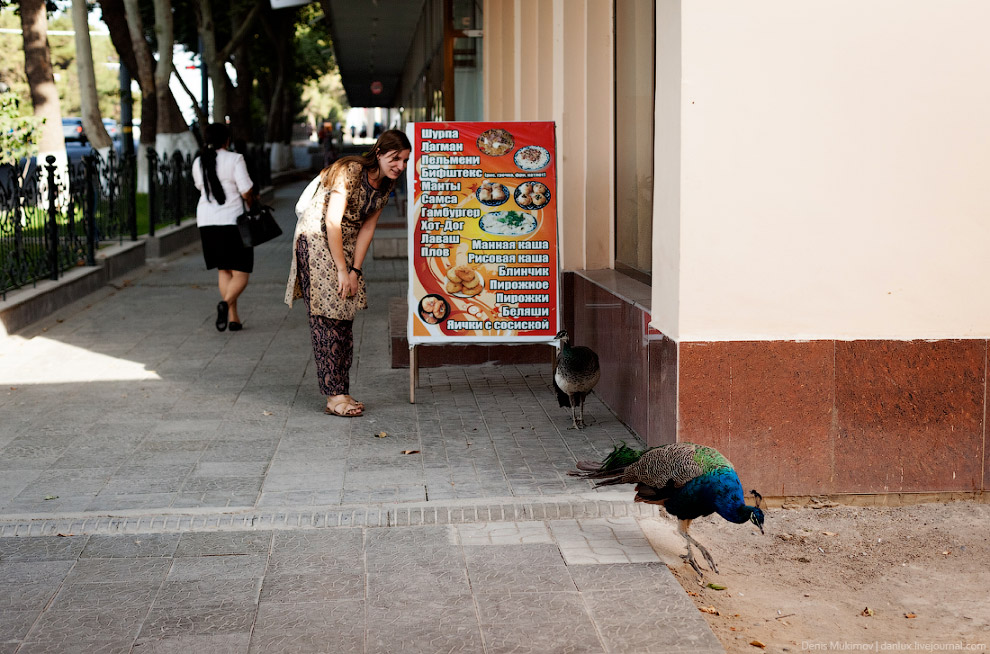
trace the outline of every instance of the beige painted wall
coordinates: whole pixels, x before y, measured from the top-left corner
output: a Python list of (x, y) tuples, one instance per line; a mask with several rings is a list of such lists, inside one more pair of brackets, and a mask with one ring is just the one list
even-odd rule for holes
[(561, 265), (564, 269), (607, 268), (613, 265), (614, 183), (614, 112), (611, 95), (613, 87), (612, 0), (485, 0), (484, 78), (485, 82), (485, 121), (553, 120), (556, 124), (557, 152), (557, 194)]
[(658, 0), (657, 176), (655, 209), (653, 311), (655, 327), (677, 340), (816, 339), (896, 338), (990, 338), (990, 306), (982, 282), (990, 277), (990, 43), (990, 4), (982, 0), (818, 0), (812, 1)]

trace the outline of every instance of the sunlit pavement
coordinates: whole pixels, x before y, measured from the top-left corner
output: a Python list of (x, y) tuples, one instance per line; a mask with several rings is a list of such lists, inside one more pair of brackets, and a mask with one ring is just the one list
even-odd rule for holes
[(370, 259), (364, 266), (371, 308), (355, 321), (356, 352), (351, 392), (368, 406), (364, 418), (327, 417), (315, 378), (304, 306), (283, 304), (294, 221), (292, 207), (305, 181), (278, 189), (275, 207), (285, 235), (256, 249), (256, 270), (240, 302), (243, 332), (217, 332), (215, 274), (205, 271), (198, 248), (144, 268), (0, 343), (0, 654), (16, 652), (508, 652), (716, 652), (722, 649), (642, 534), (636, 519), (656, 514), (654, 508), (632, 504), (630, 487), (603, 492), (565, 475), (577, 459), (598, 459), (618, 441), (638, 441), (594, 396), (587, 403), (588, 429), (569, 431), (570, 413), (555, 404), (548, 366), (452, 366), (422, 370), (416, 405), (409, 404), (408, 370), (389, 368), (388, 304), (406, 293), (406, 260)]

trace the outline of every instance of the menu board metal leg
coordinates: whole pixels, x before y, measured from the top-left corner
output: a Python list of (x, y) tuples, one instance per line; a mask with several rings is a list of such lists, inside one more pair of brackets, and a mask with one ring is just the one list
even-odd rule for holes
[(409, 363), (410, 365), (410, 380), (409, 399), (410, 403), (415, 404), (415, 390), (418, 385), (418, 371), (417, 346), (414, 345), (410, 347)]

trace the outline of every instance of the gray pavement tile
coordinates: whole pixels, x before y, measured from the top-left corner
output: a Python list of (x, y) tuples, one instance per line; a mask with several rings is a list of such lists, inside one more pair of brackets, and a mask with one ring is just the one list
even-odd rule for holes
[[(66, 584), (101, 582), (107, 583), (129, 581), (155, 581), (159, 583), (165, 578), (171, 564), (170, 559), (160, 558), (149, 558), (145, 559), (79, 559), (74, 566), (70, 563), (71, 571), (65, 578)], [(9, 579), (6, 573), (0, 568), (0, 578)]]
[(159, 590), (154, 602), (155, 608), (175, 607), (180, 608), (228, 608), (257, 603), (262, 583), (262, 579), (248, 578), (210, 578), (191, 580), (166, 580)]
[(258, 492), (246, 492), (222, 490), (215, 491), (183, 491), (176, 494), (171, 506), (175, 508), (208, 508), (221, 509), (233, 507), (242, 507), (247, 508), (253, 506), (258, 496)]
[(363, 556), (365, 535), (361, 529), (343, 529), (339, 530), (320, 530), (278, 531), (274, 533), (271, 558), (274, 562), (282, 558), (307, 554), (333, 555), (340, 558), (355, 558)]
[(284, 473), (269, 473), (264, 482), (263, 491), (267, 494), (306, 491), (312, 492), (317, 491), (333, 491), (339, 499), (340, 490), (344, 483), (344, 477), (342, 472), (333, 472), (329, 471), (325, 473), (294, 474)]
[(356, 570), (343, 570), (335, 566), (322, 573), (313, 571), (309, 574), (288, 574), (290, 568), (286, 566), (286, 573), (280, 573), (280, 569), (276, 569), (266, 576), (261, 591), (261, 601), (275, 603), (323, 602), (339, 600), (363, 600), (366, 592), (366, 580), (362, 565), (358, 565)]
[(191, 473), (191, 477), (259, 477), (265, 475), (269, 463), (265, 461), (251, 461), (249, 462), (202, 462), (197, 464)]
[(465, 546), (464, 551), (472, 587), (478, 594), (570, 592), (577, 590), (557, 547), (552, 544), (533, 544), (510, 547), (498, 546)]
[(201, 455), (200, 462), (243, 462), (260, 461), (265, 462), (269, 461), (274, 453), (278, 443), (277, 439), (267, 439), (239, 440), (217, 440), (210, 444)]
[(187, 493), (196, 493), (219, 492), (242, 494), (255, 493), (260, 492), (264, 481), (264, 476), (246, 477), (235, 477), (227, 476), (221, 477), (191, 476), (186, 479), (180, 492)]
[(267, 555), (233, 554), (235, 555), (214, 555), (198, 557), (179, 557), (174, 559), (168, 572), (167, 579), (171, 581), (189, 581), (209, 579), (260, 579), (264, 577), (267, 569), (268, 559)]
[[(0, 584), (0, 614), (14, 610), (35, 611), (39, 612), (46, 607), (59, 588), (60, 581), (51, 581), (43, 583), (8, 583), (5, 578)], [(5, 633), (1, 628), (0, 634)]]
[(410, 484), (412, 485), (390, 486), (373, 489), (351, 489), (345, 488), (341, 500), (343, 504), (360, 504), (394, 502), (417, 502), (427, 500), (426, 485)]
[(257, 613), (257, 604), (249, 602), (221, 607), (206, 607), (199, 605), (194, 605), (171, 607), (153, 607), (148, 613), (140, 632), (139, 638), (144, 639), (196, 635), (206, 635), (249, 634)]
[(273, 532), (260, 531), (234, 532), (190, 532), (181, 534), (179, 542), (174, 554), (175, 558), (186, 557), (195, 557), (262, 554), (267, 555), (271, 548)]
[(106, 535), (92, 535), (80, 555), (80, 559), (93, 558), (104, 559), (172, 557), (176, 549), (180, 536), (179, 534), (137, 534), (128, 536)]
[(445, 602), (434, 599), (427, 603), (396, 602), (385, 605), (375, 605), (369, 602), (367, 612), (368, 632), (367, 653), (437, 652), (456, 653), (472, 653), (485, 651), (478, 616), (472, 601), (457, 600)]
[(722, 654), (724, 650), (698, 611), (682, 592), (678, 595), (659, 598), (649, 602), (635, 602), (628, 591), (585, 592), (585, 600), (591, 614), (610, 652), (637, 654)]
[(47, 647), (50, 652), (58, 652), (69, 651), (79, 643), (132, 643), (137, 636), (147, 612), (147, 608), (123, 608), (110, 611), (95, 609), (84, 610), (46, 611), (42, 613), (25, 638), (25, 643), (30, 643), (37, 647)]
[(653, 563), (631, 563), (570, 566), (569, 570), (578, 589), (582, 591), (648, 592), (665, 597), (664, 601), (682, 600), (687, 601), (680, 585), (673, 577), (666, 565), (659, 562)]
[(137, 581), (111, 583), (85, 583), (69, 584), (62, 587), (48, 611), (88, 611), (97, 610), (109, 612), (143, 608), (146, 610), (150, 608), (158, 590), (159, 582)]
[(249, 648), (250, 634), (226, 634), (224, 635), (185, 635), (156, 638), (140, 638), (134, 644), (135, 650), (143, 654), (197, 654), (201, 653), (218, 654), (247, 654)]
[[(92, 500), (84, 509), (88, 512), (114, 512), (124, 510), (158, 509), (169, 506), (175, 497), (175, 492), (141, 492), (127, 493), (125, 488), (115, 486), (111, 489), (105, 489)], [(146, 489), (135, 485), (134, 490), (141, 491)]]
[(22, 492), (16, 497), (4, 502), (2, 509), (2, 513), (37, 515), (48, 514), (71, 513), (84, 511), (93, 501), (96, 496), (96, 492), (91, 493), (67, 495), (43, 494), (26, 494)]
[(128, 654), (131, 650), (132, 640), (105, 641), (81, 640), (69, 637), (58, 643), (57, 645), (50, 641), (34, 642), (25, 642), (16, 650), (17, 654), (50, 654), (55, 651), (61, 654)]
[(345, 552), (323, 551), (325, 552), (313, 552), (272, 555), (269, 560), (268, 569), (268, 575), (280, 576), (291, 575), (325, 575), (348, 574), (358, 571), (364, 573), (364, 562), (361, 555), (352, 555)]
[(447, 526), (417, 526), (403, 529), (373, 528), (366, 529), (366, 549), (370, 559), (374, 556), (389, 556), (395, 554), (404, 554), (420, 551), (435, 551), (450, 552), (458, 555), (456, 533), (453, 527)]
[(271, 507), (281, 507), (292, 506), (297, 507), (314, 506), (337, 505), (341, 503), (341, 489), (327, 490), (317, 490), (277, 491), (263, 491), (257, 502), (258, 508)]
[(370, 606), (387, 607), (400, 600), (414, 604), (421, 601), (432, 605), (435, 601), (458, 598), (465, 602), (470, 601), (472, 587), (465, 568), (456, 561), (446, 565), (425, 565), (420, 562), (410, 561), (407, 565), (390, 567), (370, 572), (367, 577), (367, 599)]
[(486, 650), (494, 654), (506, 653), (521, 654), (542, 654), (546, 652), (579, 653), (604, 653), (606, 650), (598, 636), (593, 622), (586, 609), (580, 593), (531, 593), (519, 595), (504, 593), (477, 596), (478, 609), (486, 644)]
[(37, 619), (39, 614), (38, 610), (11, 609), (0, 611), (0, 643), (5, 642), (16, 643), (24, 639)]
[(6, 562), (75, 560), (88, 542), (88, 536), (39, 536), (36, 537), (0, 538), (0, 561)]
[(264, 602), (260, 604), (249, 650), (251, 654), (297, 654), (334, 653), (349, 654), (365, 651), (365, 611), (364, 602), (359, 600), (344, 600), (332, 602), (317, 602), (296, 604)]
[(50, 468), (42, 473), (19, 493), (17, 497), (22, 498), (51, 495), (82, 495), (88, 493), (97, 493), (105, 486), (115, 468)]
[(8, 562), (0, 560), (0, 580), (7, 584), (40, 584), (44, 585), (61, 582), (73, 567), (73, 561)]

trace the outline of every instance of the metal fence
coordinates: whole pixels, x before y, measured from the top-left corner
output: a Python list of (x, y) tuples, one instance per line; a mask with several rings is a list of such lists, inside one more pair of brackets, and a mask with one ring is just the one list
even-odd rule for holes
[[(0, 298), (5, 299), (7, 292), (46, 279), (56, 280), (67, 270), (76, 266), (95, 265), (95, 254), (101, 244), (138, 240), (138, 205), (136, 156), (120, 155), (112, 149), (105, 158), (93, 151), (60, 173), (52, 155), (39, 167), (34, 161), (0, 166)], [(154, 237), (156, 229), (172, 224), (178, 225), (184, 217), (194, 216), (199, 195), (192, 178), (193, 156), (176, 153), (163, 157), (148, 149), (147, 196), (148, 235)], [(250, 145), (244, 155), (257, 190), (271, 184), (269, 150)]]

